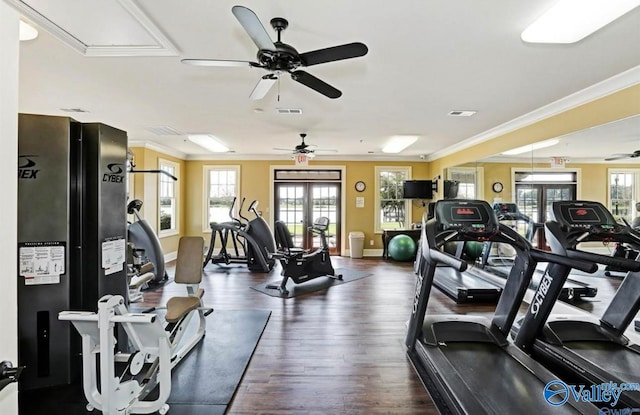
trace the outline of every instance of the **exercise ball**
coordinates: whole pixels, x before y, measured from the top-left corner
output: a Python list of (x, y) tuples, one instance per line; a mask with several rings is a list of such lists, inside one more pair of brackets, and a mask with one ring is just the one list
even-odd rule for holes
[(470, 241), (465, 243), (464, 252), (465, 253), (468, 259), (473, 260), (477, 259), (481, 257), (484, 245), (485, 244), (478, 242), (474, 241)]
[(407, 235), (395, 235), (390, 241), (388, 246), (389, 254), (394, 260), (399, 261), (406, 261), (415, 259), (417, 247), (415, 242), (412, 238)]

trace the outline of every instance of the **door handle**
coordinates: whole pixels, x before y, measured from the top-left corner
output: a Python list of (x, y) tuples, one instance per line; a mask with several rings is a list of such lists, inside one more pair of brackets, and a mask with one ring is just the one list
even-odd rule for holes
[(12, 363), (8, 361), (2, 361), (0, 364), (0, 391), (10, 384), (10, 383), (17, 382), (21, 373), (24, 368), (23, 366), (13, 367)]

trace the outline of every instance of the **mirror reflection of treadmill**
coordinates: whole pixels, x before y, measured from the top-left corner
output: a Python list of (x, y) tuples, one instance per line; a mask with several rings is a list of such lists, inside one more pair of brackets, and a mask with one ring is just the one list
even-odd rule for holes
[[(423, 224), (420, 244), (418, 282), (405, 342), (409, 359), (440, 413), (455, 414), (579, 414), (597, 414), (599, 409), (589, 403), (568, 401), (560, 406), (550, 406), (543, 394), (546, 385), (558, 378), (507, 340), (508, 333), (521, 305), (533, 268), (525, 264), (534, 264), (530, 244), (513, 230), (499, 224), (489, 204), (483, 201), (443, 200), (436, 207), (436, 217)], [(512, 238), (517, 248), (519, 259), (499, 301), (492, 321), (475, 316), (453, 314), (449, 315), (431, 315), (428, 305), (434, 276), (446, 268), (436, 266), (440, 263), (465, 270), (463, 261), (439, 250), (445, 240), (470, 241), (484, 240), (485, 237), (502, 243)], [(447, 212), (450, 207), (460, 207), (462, 213), (469, 207), (477, 208), (481, 213), (481, 221), (459, 221)]]
[[(531, 218), (520, 211), (516, 203), (494, 203), (493, 208), (497, 215), (498, 219), (501, 223), (511, 224), (517, 228), (518, 222), (523, 222), (526, 227), (525, 233), (528, 240), (532, 243), (536, 231), (544, 228), (544, 225), (534, 222)], [(514, 257), (503, 257), (499, 256), (502, 245), (498, 244), (494, 247), (491, 243), (487, 243), (481, 259), (481, 265), (483, 269), (501, 278), (507, 278), (513, 265)], [(597, 288), (590, 285), (587, 279), (582, 278), (579, 272), (573, 272), (565, 283), (561, 292), (559, 299), (566, 302), (574, 302), (586, 298), (592, 298), (596, 296), (597, 292)], [(537, 268), (535, 273), (531, 281), (529, 288), (534, 290), (537, 289), (544, 274), (544, 268)], [(499, 255), (493, 258), (491, 255), (494, 249)]]
[[(640, 232), (616, 222), (612, 214), (600, 202), (584, 201), (553, 202), (554, 219), (546, 224), (549, 245), (554, 253), (576, 257), (602, 265), (613, 265), (629, 271), (602, 315), (582, 314), (561, 315), (551, 314), (563, 282), (569, 274), (570, 268), (554, 264), (548, 267), (549, 282), (544, 289), (536, 292), (532, 304), (523, 318), (513, 327), (514, 343), (553, 370), (557, 370), (566, 379), (589, 388), (593, 385), (612, 384), (640, 384), (640, 343), (637, 336), (629, 336), (629, 329), (640, 308), (640, 263), (633, 259), (612, 257), (578, 249), (580, 243), (597, 241), (606, 242), (628, 243), (636, 248), (640, 248)], [(640, 408), (640, 391), (628, 389), (620, 394), (618, 408)]]

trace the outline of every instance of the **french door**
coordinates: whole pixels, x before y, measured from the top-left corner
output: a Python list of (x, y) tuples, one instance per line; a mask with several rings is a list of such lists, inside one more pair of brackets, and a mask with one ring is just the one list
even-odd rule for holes
[[(552, 219), (552, 203), (556, 201), (571, 200), (576, 200), (576, 183), (548, 183), (544, 184), (536, 183), (516, 183), (516, 203), (521, 211), (535, 222), (544, 224), (547, 221)], [(543, 249), (547, 249), (545, 237), (543, 230), (536, 233), (533, 243), (536, 247)]]
[(285, 222), (293, 238), (294, 245), (307, 249), (314, 249), (321, 246), (321, 241), (319, 236), (308, 231), (318, 217), (328, 217), (330, 225), (327, 231), (327, 237), (331, 254), (340, 254), (340, 247), (340, 183), (312, 181), (308, 182), (275, 182), (275, 204), (274, 219)]

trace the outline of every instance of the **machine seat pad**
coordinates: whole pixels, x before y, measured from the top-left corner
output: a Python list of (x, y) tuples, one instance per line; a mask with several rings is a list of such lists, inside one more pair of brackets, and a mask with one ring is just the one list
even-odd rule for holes
[(154, 274), (150, 272), (139, 275), (133, 275), (129, 283), (129, 288), (133, 289), (137, 289), (141, 287), (146, 283), (154, 279)]
[(195, 296), (184, 296), (172, 297), (167, 303), (166, 321), (170, 323), (174, 323), (178, 321), (189, 312), (200, 307), (203, 290), (199, 289)]

